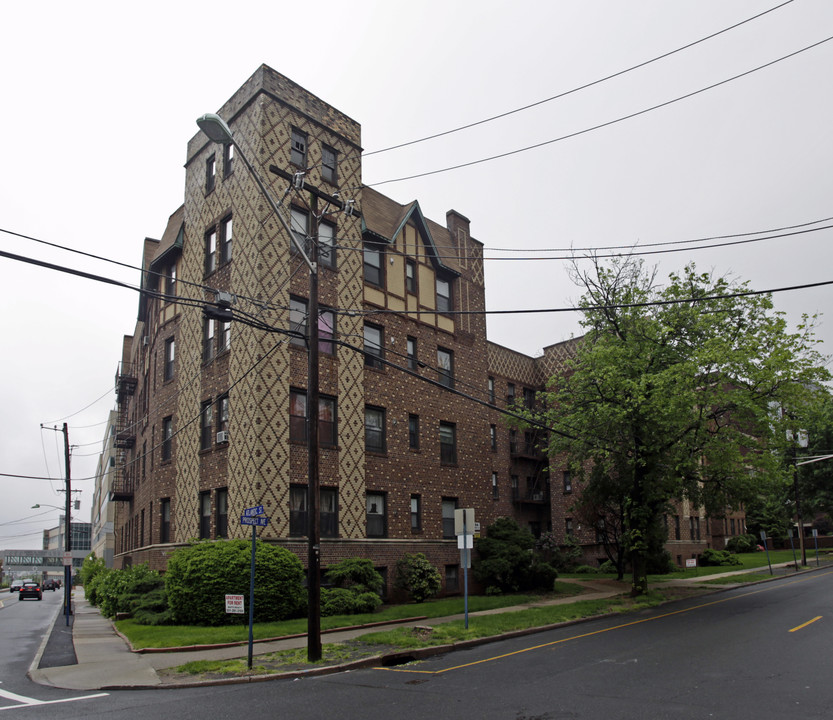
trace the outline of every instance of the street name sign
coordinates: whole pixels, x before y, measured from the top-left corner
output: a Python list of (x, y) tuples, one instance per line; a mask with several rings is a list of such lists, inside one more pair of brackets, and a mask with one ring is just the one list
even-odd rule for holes
[(264, 517), (252, 517), (243, 515), (245, 516), (241, 516), (241, 524), (243, 525), (260, 526), (264, 527), (268, 525), (268, 518)]
[(264, 514), (264, 507), (261, 505), (259, 505), (244, 509), (242, 516), (245, 517), (252, 517)]

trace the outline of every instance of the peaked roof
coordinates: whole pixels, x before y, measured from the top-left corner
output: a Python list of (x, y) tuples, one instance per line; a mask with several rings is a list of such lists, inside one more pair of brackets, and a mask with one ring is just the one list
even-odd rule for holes
[(362, 231), (383, 242), (391, 244), (409, 221), (413, 221), (429, 250), (428, 254), (434, 265), (456, 274), (460, 274), (455, 262), (451, 263), (439, 253), (437, 239), (441, 246), (448, 247), (453, 246), (450, 234), (446, 228), (424, 217), (419, 202), (415, 200), (408, 205), (402, 205), (383, 195), (372, 188), (364, 187), (362, 191)]

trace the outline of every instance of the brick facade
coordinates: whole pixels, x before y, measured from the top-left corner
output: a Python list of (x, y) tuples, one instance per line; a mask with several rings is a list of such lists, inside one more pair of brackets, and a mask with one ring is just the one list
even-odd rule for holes
[[(421, 551), (453, 583), (460, 556), (455, 539), (449, 537), (448, 517), (453, 507), (473, 507), (482, 528), (502, 516), (513, 516), (536, 532), (562, 530), (569, 507), (555, 487), (559, 473), (536, 446), (540, 438), (513, 435), (491, 402), (500, 407), (538, 391), (569, 355), (569, 344), (553, 345), (536, 359), (486, 341), (483, 246), (471, 236), (469, 219), (450, 209), (443, 225), (424, 217), (417, 201), (404, 206), (361, 184), (361, 126), (269, 67), (262, 66), (219, 111), (275, 197), (282, 199), (287, 219), (326, 208), (306, 190), (294, 190), (271, 166), (289, 173), (304, 170), (307, 185), (353, 203), (357, 213), (327, 212), (321, 219), (334, 239), (335, 262), (319, 267), (321, 311), (334, 310), (336, 343), (320, 345), (320, 391), (335, 410), (335, 442), (321, 442), (320, 485), (337, 498), (334, 531), (321, 541), (322, 567), (347, 557), (370, 557), (392, 583), (394, 563), (405, 553)], [(289, 329), (309, 295), (309, 272), (241, 160), (198, 132), (187, 144), (184, 202), (169, 220), (161, 240), (144, 240), (143, 289), (136, 329), (124, 342), (118, 381), (120, 432), (116, 502), (116, 566), (142, 562), (164, 571), (168, 552), (196, 537), (249, 537), (239, 520), (243, 507), (263, 505), (270, 524), (257, 530), (260, 538), (289, 547), (306, 563), (307, 540), (297, 532), (298, 509), (292, 506), (293, 489), (307, 486), (307, 448), (289, 406), (307, 391), (307, 348), (296, 339), (238, 322), (208, 326), (200, 308), (220, 291), (233, 294), (235, 313), (280, 330)], [(365, 362), (365, 323), (380, 340), (385, 364)]]

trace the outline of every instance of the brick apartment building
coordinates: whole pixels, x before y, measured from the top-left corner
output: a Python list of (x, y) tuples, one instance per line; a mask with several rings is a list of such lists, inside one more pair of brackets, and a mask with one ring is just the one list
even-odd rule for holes
[[(321, 566), (349, 557), (370, 557), (389, 580), (396, 560), (408, 552), (424, 552), (443, 574), (447, 593), (458, 589), (459, 553), (453, 531), (453, 509), (472, 506), (482, 528), (502, 516), (512, 516), (535, 532), (573, 533), (585, 546), (589, 561), (603, 556), (592, 529), (571, 524), (572, 489), (563, 473), (550, 468), (534, 433), (511, 432), (497, 409), (517, 401), (529, 403), (570, 353), (570, 342), (551, 346), (535, 359), (486, 340), (483, 246), (470, 235), (469, 219), (451, 209), (443, 225), (423, 216), (418, 201), (403, 206), (362, 184), (360, 125), (267, 66), (261, 66), (219, 111), (250, 159), (287, 210), (286, 215), (302, 240), (318, 215), (319, 278)], [(144, 562), (164, 570), (167, 553), (194, 538), (246, 537), (249, 531), (238, 522), (243, 508), (263, 504), (270, 523), (258, 535), (306, 557), (307, 448), (306, 443), (307, 348), (301, 336), (306, 326), (310, 279), (305, 264), (232, 146), (215, 145), (200, 131), (188, 142), (184, 202), (170, 217), (161, 239), (144, 239), (142, 293), (134, 335), (125, 337), (117, 378), (116, 476), (109, 497), (117, 505), (115, 566)], [(687, 510), (692, 522), (680, 522), (680, 537), (670, 531), (671, 556), (690, 557), (710, 545), (722, 547), (723, 526)], [(295, 335), (205, 317), (201, 308), (219, 292), (232, 294), (237, 315)], [(286, 179), (304, 171), (304, 189)]]

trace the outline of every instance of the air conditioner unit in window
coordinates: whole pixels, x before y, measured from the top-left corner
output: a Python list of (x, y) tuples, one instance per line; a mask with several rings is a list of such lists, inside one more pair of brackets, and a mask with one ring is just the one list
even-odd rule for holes
[(537, 493), (533, 493), (532, 497), (533, 501), (543, 501), (543, 493), (539, 492), (535, 492)]
[(148, 346), (149, 344), (149, 336), (143, 336), (142, 339), (142, 345), (144, 346)]
[(229, 440), (229, 435), (228, 431), (218, 431), (216, 437), (216, 441), (218, 444), (223, 443), (227, 443)]

